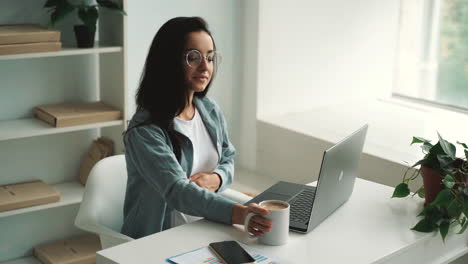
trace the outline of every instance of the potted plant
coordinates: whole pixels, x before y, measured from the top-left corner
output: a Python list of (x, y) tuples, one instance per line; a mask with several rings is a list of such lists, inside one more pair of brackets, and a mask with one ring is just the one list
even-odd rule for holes
[[(392, 197), (405, 197), (410, 194), (409, 183), (421, 175), (423, 179), (423, 186), (416, 190), (413, 196), (417, 194), (421, 197), (426, 199), (424, 209), (417, 215), (423, 218), (411, 229), (420, 232), (428, 232), (439, 231), (444, 241), (451, 226), (460, 225), (459, 234), (463, 233), (468, 226), (468, 186), (467, 182), (468, 170), (468, 147), (465, 143), (457, 142), (457, 144), (463, 147), (464, 153), (463, 157), (456, 157), (456, 146), (445, 140), (438, 133), (439, 141), (434, 146), (430, 141), (419, 137), (413, 137), (412, 144), (420, 144), (425, 157), (420, 160), (407, 170), (403, 177), (402, 183), (396, 186)], [(417, 170), (410, 170), (417, 166), (421, 167)]]
[(125, 11), (115, 3), (109, 0), (96, 0), (96, 2), (88, 0), (82, 0), (71, 2), (68, 0), (47, 0), (44, 6), (50, 13), (52, 27), (59, 21), (76, 10), (79, 18), (83, 23), (82, 25), (75, 25), (74, 29), (78, 47), (85, 48), (93, 47), (95, 37), (97, 21), (99, 17), (99, 8), (105, 8), (117, 12), (123, 15), (126, 15)]

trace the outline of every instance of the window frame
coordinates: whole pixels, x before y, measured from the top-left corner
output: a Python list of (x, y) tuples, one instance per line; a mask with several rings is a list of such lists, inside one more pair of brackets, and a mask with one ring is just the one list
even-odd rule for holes
[(441, 102), (436, 100), (438, 71), (439, 65), (439, 50), (441, 23), (441, 14), (444, 0), (420, 0), (421, 10), (419, 40), (419, 54), (415, 55), (417, 62), (417, 66), (413, 70), (414, 77), (417, 82), (417, 86), (407, 93), (403, 93), (401, 86), (405, 81), (400, 78), (402, 62), (399, 61), (401, 51), (402, 25), (402, 15), (405, 1), (416, 1), (414, 0), (400, 0), (400, 22), (398, 32), (398, 46), (396, 51), (395, 80), (392, 86), (391, 97), (400, 100), (407, 100), (413, 103), (418, 103), (459, 112), (468, 113), (468, 107), (459, 106), (455, 104)]

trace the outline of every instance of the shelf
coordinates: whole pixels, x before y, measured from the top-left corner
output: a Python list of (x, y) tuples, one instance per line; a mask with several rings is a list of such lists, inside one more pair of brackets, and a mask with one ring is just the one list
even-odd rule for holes
[(53, 208), (75, 204), (81, 203), (85, 187), (78, 182), (66, 182), (64, 183), (52, 185), (55, 188), (61, 193), (60, 201), (53, 203), (46, 204), (23, 208), (1, 212), (0, 213), (0, 218), (5, 217), (21, 214), (42, 210), (46, 209)]
[(64, 47), (59, 51), (50, 52), (32, 53), (17, 54), (5, 55), (0, 55), (0, 60), (28, 59), (31, 58), (53, 57), (66, 56), (79, 55), (90, 54), (113, 53), (121, 52), (123, 47), (115, 46), (101, 46), (97, 45), (92, 48), (76, 48)]
[(12, 120), (0, 121), (0, 141), (5, 140), (14, 139), (37, 136), (54, 134), (63, 133), (88, 129), (122, 125), (124, 120), (119, 120), (103, 122), (81, 125), (58, 128), (53, 127), (46, 123), (40, 120), (33, 118), (28, 118), (26, 119), (20, 119)]
[(35, 258), (31, 256), (32, 257), (27, 257), (11, 260), (3, 262), (0, 262), (0, 264), (40, 264), (42, 263)]
[[(0, 184), (8, 184), (27, 181), (33, 176), (51, 185), (61, 193), (60, 200), (56, 202), (0, 212), (0, 264), (40, 264), (31, 254), (31, 250), (35, 245), (70, 237), (83, 232), (73, 224), (86, 188), (77, 181), (78, 169), (83, 158), (89, 152), (91, 141), (102, 136), (113, 141), (115, 154), (121, 154), (124, 149), (122, 134), (126, 130), (128, 102), (127, 59), (125, 55), (128, 45), (128, 17), (107, 12), (101, 12), (96, 30), (97, 40), (92, 48), (79, 48), (74, 44), (76, 40), (73, 30), (75, 20), (67, 19), (55, 29), (61, 31), (62, 48), (56, 51), (10, 54), (0, 55), (0, 105), (3, 111), (0, 115)], [(39, 105), (90, 101), (101, 101), (122, 112), (119, 120), (103, 119), (107, 121), (63, 127), (56, 127), (33, 116), (33, 108)], [(5, 24), (21, 24), (25, 19), (17, 14), (28, 14), (28, 23), (46, 25), (50, 19), (37, 4), (25, 6), (21, 1), (0, 1), (0, 16)], [(129, 0), (115, 0), (114, 3), (127, 10)]]

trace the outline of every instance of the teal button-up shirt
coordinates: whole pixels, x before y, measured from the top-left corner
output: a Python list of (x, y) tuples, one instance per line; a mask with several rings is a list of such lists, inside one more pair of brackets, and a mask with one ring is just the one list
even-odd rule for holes
[[(189, 180), (193, 162), (193, 147), (190, 139), (184, 136), (181, 143), (181, 159), (179, 163), (174, 153), (169, 136), (166, 131), (154, 124), (132, 127), (144, 121), (150, 114), (145, 111), (139, 111), (133, 117), (129, 125), (129, 129), (124, 139), (128, 178), (124, 207), (124, 223), (122, 229), (122, 233), (131, 237), (138, 238), (162, 231), (171, 227), (171, 217), (174, 209), (189, 215), (200, 216), (214, 221), (231, 224), (232, 209), (235, 202), (200, 187)], [(206, 97), (202, 98), (193, 97), (194, 102), (219, 156), (218, 166), (213, 172), (221, 176), (222, 184), (217, 192), (224, 190), (232, 183), (234, 171), (234, 160), (235, 150), (228, 137), (226, 122), (220, 109), (215, 102)], [(181, 131), (176, 125), (175, 130)]]

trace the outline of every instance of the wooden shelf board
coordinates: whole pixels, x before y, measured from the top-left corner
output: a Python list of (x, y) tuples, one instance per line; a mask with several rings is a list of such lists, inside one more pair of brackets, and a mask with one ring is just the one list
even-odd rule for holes
[(49, 52), (33, 53), (14, 54), (8, 55), (0, 55), (0, 60), (28, 59), (31, 58), (54, 57), (65, 56), (80, 55), (89, 54), (112, 53), (121, 52), (123, 47), (117, 46), (101, 46), (97, 45), (92, 48), (81, 48), (63, 47), (62, 50), (58, 51)]
[(0, 218), (5, 217), (21, 214), (42, 210), (52, 208), (81, 203), (82, 199), (85, 188), (83, 185), (78, 182), (65, 182), (59, 184), (51, 185), (55, 188), (61, 193), (60, 201), (53, 203), (46, 204), (29, 207), (12, 210), (0, 212)]
[(98, 128), (105, 127), (122, 125), (124, 120), (119, 120), (87, 124), (60, 128), (56, 128), (40, 120), (33, 118), (27, 118), (25, 119), (21, 119), (0, 121), (0, 141), (21, 138), (62, 133), (89, 129), (94, 128)]

